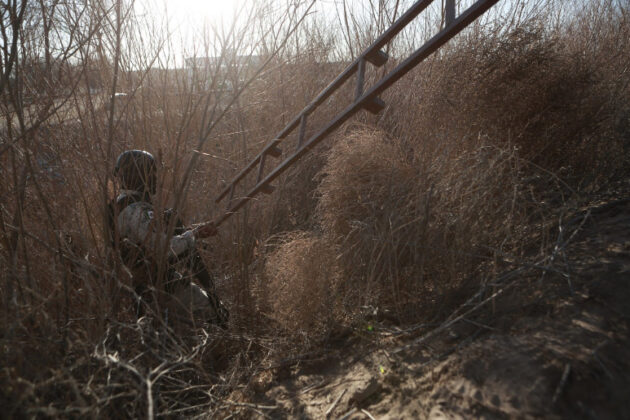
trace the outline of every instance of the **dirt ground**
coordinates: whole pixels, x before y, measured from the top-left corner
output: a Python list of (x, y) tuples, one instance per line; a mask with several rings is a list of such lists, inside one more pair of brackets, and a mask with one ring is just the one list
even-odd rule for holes
[(430, 327), (419, 326), (404, 330), (376, 323), (361, 331), (353, 331), (334, 349), (286, 369), (264, 372), (257, 376), (241, 400), (255, 416), (273, 418), (399, 419), (406, 418), (455, 419), (460, 418), (554, 418), (615, 419), (630, 418), (630, 343), (628, 337), (630, 310), (630, 201), (625, 194), (612, 193), (583, 208), (564, 221), (553, 253), (545, 260), (506, 270), (448, 318)]

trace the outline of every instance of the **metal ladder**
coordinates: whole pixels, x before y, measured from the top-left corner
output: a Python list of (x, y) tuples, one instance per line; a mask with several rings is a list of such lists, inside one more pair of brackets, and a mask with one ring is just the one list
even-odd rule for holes
[[(500, 0), (478, 0), (457, 17), (455, 9), (455, 0), (445, 0), (445, 27), (366, 91), (364, 86), (365, 72), (367, 63), (379, 67), (386, 63), (389, 57), (382, 49), (435, 0), (419, 0), (412, 6), (373, 43), (366, 49), (287, 125), (276, 135), (248, 165), (237, 174), (215, 200), (216, 204), (227, 198), (226, 211), (214, 222), (218, 227), (259, 193), (270, 194), (275, 190), (271, 183), (288, 168), (360, 110), (364, 109), (375, 114), (381, 111), (386, 106), (378, 96), (439, 48), (465, 28)], [(309, 115), (356, 73), (355, 96), (353, 102), (337, 115), (326, 125), (309, 138), (305, 139), (306, 128)], [(269, 157), (278, 159), (282, 154), (279, 144), (299, 126), (296, 150), (277, 165), (265, 176), (264, 169)], [(236, 187), (256, 166), (258, 168), (256, 182), (242, 197), (234, 197)]]

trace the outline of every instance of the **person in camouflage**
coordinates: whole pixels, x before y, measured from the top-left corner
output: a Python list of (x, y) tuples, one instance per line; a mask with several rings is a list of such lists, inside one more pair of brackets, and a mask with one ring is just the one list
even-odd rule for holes
[[(174, 234), (169, 237), (165, 231), (172, 219), (172, 212), (167, 211), (160, 218), (156, 217), (151, 198), (156, 192), (157, 166), (154, 158), (150, 153), (140, 150), (129, 150), (122, 153), (117, 160), (114, 173), (121, 186), (120, 194), (109, 206), (111, 238), (114, 245), (119, 251), (123, 262), (131, 273), (138, 302), (138, 315), (144, 314), (144, 305), (151, 303), (155, 293), (164, 291), (176, 302), (180, 309), (185, 309), (190, 313), (211, 309), (213, 321), (223, 327), (227, 326), (228, 312), (216, 295), (214, 283), (197, 251), (196, 240), (215, 235), (217, 231), (213, 223), (208, 223), (193, 229), (184, 229), (180, 220), (175, 220)], [(203, 288), (193, 282), (184, 280), (183, 276), (174, 269), (175, 262), (188, 261), (188, 266)], [(161, 287), (157, 287), (159, 264), (159, 251), (166, 245), (165, 284)]]

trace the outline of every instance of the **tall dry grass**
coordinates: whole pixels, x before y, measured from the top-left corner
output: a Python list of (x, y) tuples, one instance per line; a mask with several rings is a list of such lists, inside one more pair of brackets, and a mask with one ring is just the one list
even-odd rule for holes
[(266, 286), (270, 292), (268, 297), (272, 316), (287, 332), (301, 336), (306, 340), (316, 341), (322, 337), (312, 336), (313, 332), (326, 330), (330, 323), (334, 320), (335, 310), (339, 303), (337, 291), (341, 280), (336, 262), (337, 256), (327, 241), (312, 234), (294, 232), (282, 238), (282, 242), (265, 260), (265, 275), (269, 282)]
[[(219, 332), (191, 317), (192, 327), (177, 329), (163, 308), (152, 308), (143, 323), (136, 322), (131, 278), (109, 240), (106, 207), (117, 191), (111, 171), (117, 155), (125, 149), (139, 148), (153, 151), (160, 166), (160, 189), (155, 199), (156, 211), (173, 206), (188, 223), (212, 218), (211, 199), (222, 186), (217, 182), (249, 158), (241, 140), (248, 141), (238, 95), (277, 58), (309, 9), (308, 3), (268, 10), (262, 1), (241, 12), (239, 23), (198, 31), (194, 51), (182, 54), (217, 58), (206, 66), (183, 69), (180, 55), (189, 45), (173, 46), (178, 40), (167, 27), (137, 14), (134, 2), (110, 2), (12, 2), (1, 7), (3, 49), (0, 162), (1, 295), (3, 306), (0, 325), (3, 354), (0, 398), (8, 416), (95, 416), (120, 417), (180, 415), (222, 405), (220, 397), (243, 375), (230, 354), (247, 354), (242, 335)], [(249, 292), (235, 280), (228, 287), (220, 284), (221, 294), (235, 303), (233, 323), (252, 315), (239, 317), (239, 297)], [(219, 365), (234, 371), (230, 379), (216, 386), (211, 398), (198, 389), (215, 381)], [(237, 67), (234, 51), (261, 56), (258, 66)], [(215, 356), (219, 335), (226, 350)], [(216, 257), (211, 269), (222, 268), (223, 261)], [(234, 243), (226, 233), (224, 243)]]
[(464, 286), (473, 279), (479, 262), (492, 258), (491, 249), (518, 243), (516, 232), (523, 220), (523, 188), (519, 162), (514, 149), (500, 149), (480, 143), (476, 147), (447, 156), (441, 155), (415, 157), (397, 140), (373, 129), (362, 128), (343, 138), (331, 149), (329, 159), (322, 172), (323, 180), (319, 187), (320, 201), (318, 209), (323, 230), (339, 251), (346, 293), (357, 295), (351, 301), (357, 307), (368, 305), (384, 305), (386, 309), (395, 311), (395, 318), (399, 321), (415, 319), (418, 315), (431, 316), (432, 300), (448, 296), (450, 290)]
[[(601, 0), (580, 11), (555, 5), (554, 13), (516, 17), (520, 3), (463, 34), (385, 93), (388, 108), (378, 117), (363, 115), (280, 179), (276, 194), (253, 201), (201, 250), (233, 315), (229, 332), (220, 332), (191, 318), (192, 327), (177, 330), (158, 307), (147, 321), (136, 323), (129, 275), (107, 240), (104, 209), (117, 190), (111, 172), (116, 155), (127, 148), (146, 148), (159, 158), (161, 187), (155, 201), (158, 208), (176, 207), (187, 223), (207, 220), (221, 212), (212, 201), (225, 182), (344, 67), (344, 63), (401, 12), (383, 4), (374, 11), (374, 26), (362, 23), (363, 12), (328, 22), (323, 18), (301, 21), (308, 4), (285, 10), (261, 6), (246, 10), (248, 24), (206, 29), (184, 56), (216, 56), (230, 64), (232, 50), (255, 52), (267, 61), (260, 74), (222, 71), (219, 65), (175, 70), (182, 57), (170, 47), (179, 42), (169, 29), (135, 14), (130, 2), (96, 2), (88, 8), (83, 2), (43, 3), (24, 9), (24, 20), (16, 20), (26, 2), (13, 2), (0, 12), (5, 28), (18, 24), (22, 30), (4, 31), (3, 46), (19, 43), (15, 53), (5, 48), (1, 79), (0, 208), (0, 297), (2, 301), (0, 332), (4, 364), (0, 368), (0, 401), (10, 416), (187, 416), (202, 412), (239, 411), (224, 398), (235, 389), (246, 387), (255, 372), (287, 354), (323, 346), (336, 325), (352, 326), (361, 321), (367, 307), (375, 307), (393, 322), (404, 323), (435, 317), (466, 296), (467, 288), (485, 280), (507, 260), (516, 261), (533, 248), (544, 249), (551, 214), (582, 199), (584, 191), (606, 187), (612, 178), (627, 176), (629, 141), (628, 10), (623, 4)], [(435, 13), (392, 48), (389, 68), (440, 19)], [(341, 109), (350, 87), (310, 119), (310, 133)], [(114, 100), (114, 92), (128, 95)]]
[[(342, 301), (345, 319), (361, 319), (365, 307), (378, 308), (382, 315), (398, 323), (434, 318), (464, 299), (468, 289), (476, 287), (508, 262), (515, 263), (533, 252), (544, 251), (558, 214), (587, 199), (589, 192), (606, 188), (614, 181), (628, 175), (628, 82), (626, 68), (630, 57), (627, 12), (612, 3), (603, 2), (568, 13), (559, 22), (537, 13), (505, 30), (472, 30), (414, 70), (408, 79), (385, 94), (390, 105), (379, 119), (362, 117), (363, 125), (348, 125), (332, 142), (333, 146), (325, 151), (315, 193), (318, 203), (313, 215), (318, 224), (311, 228), (335, 253), (336, 276), (343, 279), (335, 289), (336, 301), (329, 301), (328, 314)], [(270, 281), (268, 295), (280, 290), (298, 301), (300, 294), (288, 285), (280, 288)], [(291, 256), (281, 263), (274, 259), (273, 264), (286, 269), (285, 278), (292, 277)], [(310, 272), (311, 279), (319, 278), (319, 272)], [(312, 334), (321, 336), (321, 324)], [(299, 305), (294, 305), (294, 314), (300, 311)]]

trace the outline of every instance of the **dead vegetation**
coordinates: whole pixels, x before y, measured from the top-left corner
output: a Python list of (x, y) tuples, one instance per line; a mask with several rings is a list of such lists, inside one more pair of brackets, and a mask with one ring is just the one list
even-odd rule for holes
[(287, 236), (277, 248), (265, 260), (265, 275), (268, 282), (265, 286), (272, 316), (288, 333), (303, 337), (307, 340), (318, 340), (312, 334), (330, 325), (333, 320), (336, 307), (339, 303), (337, 290), (341, 279), (336, 263), (337, 255), (327, 241), (310, 234), (296, 232)]
[[(346, 44), (335, 44), (334, 28), (304, 18), (303, 5), (276, 15), (264, 8), (252, 9), (248, 25), (200, 35), (198, 55), (236, 61), (231, 52), (245, 44), (265, 61), (257, 74), (212, 65), (174, 70), (175, 54), (165, 46), (175, 40), (159, 37), (146, 41), (144, 22), (125, 2), (103, 2), (88, 11), (71, 2), (53, 10), (28, 9), (41, 37), (19, 37), (23, 53), (8, 54), (14, 31), (5, 32), (2, 83), (0, 162), (0, 295), (3, 305), (0, 334), (4, 365), (0, 367), (0, 401), (10, 416), (192, 416), (208, 413), (232, 415), (273, 412), (273, 404), (251, 404), (246, 400), (297, 365), (317, 361), (338, 339), (363, 335), (365, 324), (383, 323), (404, 338), (412, 339), (422, 325), (443, 325), (469, 306), (491, 301), (503, 272), (525, 267), (537, 273), (564, 257), (557, 222), (628, 175), (630, 135), (630, 24), (626, 5), (602, 0), (578, 10), (552, 3), (521, 15), (525, 1), (462, 34), (386, 93), (387, 109), (379, 117), (360, 116), (281, 179), (275, 194), (252, 203), (202, 249), (233, 315), (227, 334), (197, 320), (178, 330), (159, 308), (140, 322), (135, 320), (129, 276), (106, 240), (103, 209), (113, 193), (111, 170), (116, 154), (128, 148), (145, 148), (157, 154), (162, 169), (158, 208), (175, 207), (187, 222), (206, 220), (219, 213), (212, 200), (229, 178), (335, 75), (351, 53), (371, 38), (359, 20), (344, 29)], [(77, 38), (54, 39), (52, 27), (76, 29)], [(329, 108), (312, 118), (315, 127), (342, 105), (332, 100)], [(10, 22), (8, 6), (18, 13), (23, 2), (3, 6), (2, 22)], [(405, 45), (392, 46), (392, 67)], [(379, 26), (396, 14), (380, 13)], [(44, 60), (35, 67), (30, 60), (43, 54)], [(47, 40), (65, 47), (59, 50), (45, 45)]]
[(378, 131), (358, 130), (335, 144), (323, 172), (323, 178), (318, 191), (321, 196), (319, 208), (323, 228), (332, 244), (338, 249), (348, 292), (360, 291), (350, 306), (373, 305), (391, 313), (398, 320), (432, 316), (436, 302), (470, 281), (480, 263), (493, 259), (492, 249), (504, 247), (505, 251), (514, 249), (523, 220), (523, 188), (520, 183), (519, 164), (514, 151), (479, 145), (471, 151), (466, 149), (450, 156), (414, 156), (412, 150), (405, 153), (400, 142)]

